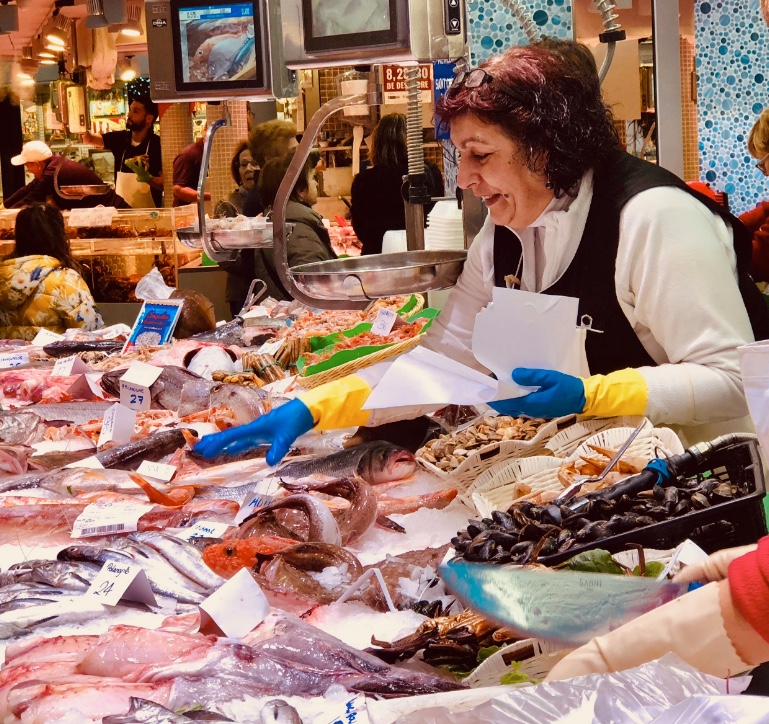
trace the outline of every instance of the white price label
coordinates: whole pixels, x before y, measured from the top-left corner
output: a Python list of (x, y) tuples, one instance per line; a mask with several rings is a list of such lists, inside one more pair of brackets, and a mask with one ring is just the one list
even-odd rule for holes
[(143, 460), (136, 472), (142, 475), (166, 482), (171, 481), (177, 470), (177, 466)]
[(85, 364), (81, 358), (76, 355), (62, 358), (56, 360), (51, 376), (54, 377), (65, 377), (80, 374), (85, 374), (90, 372), (89, 367)]
[(71, 535), (72, 538), (79, 538), (136, 531), (138, 527), (138, 522), (142, 515), (152, 508), (153, 504), (140, 501), (122, 501), (111, 503), (90, 503), (79, 516), (75, 519)]
[(122, 599), (144, 603), (148, 605), (158, 605), (145, 572), (141, 566), (137, 564), (108, 561), (96, 576), (85, 595), (95, 598), (104, 605), (117, 605)]
[(27, 352), (22, 352), (18, 353), (0, 354), (0, 369), (4, 369), (18, 367), (24, 365), (29, 364), (29, 357)]
[(278, 478), (270, 477), (262, 480), (256, 485), (252, 494), (246, 497), (233, 522), (237, 525), (261, 508), (270, 505), (274, 500), (276, 495), (280, 489), (280, 481)]
[(69, 212), (68, 225), (74, 228), (89, 226), (99, 227), (100, 226), (111, 226), (113, 218), (117, 212), (116, 207), (101, 207), (73, 209)]
[(257, 351), (258, 354), (268, 354), (274, 356), (277, 352), (283, 345), (283, 340), (278, 340), (271, 342), (265, 342)]
[(81, 468), (100, 469), (104, 469), (104, 467), (96, 456), (90, 456), (75, 462), (69, 464), (64, 466), (66, 468)]
[(397, 314), (389, 309), (383, 308), (378, 311), (378, 312), (371, 329), (371, 333), (376, 335), (383, 336), (389, 334), (397, 318)]
[(58, 334), (46, 329), (40, 329), (39, 331), (33, 339), (31, 343), (34, 346), (43, 346), (66, 339), (64, 335)]
[(199, 630), (203, 631), (212, 621), (227, 637), (241, 638), (251, 631), (265, 619), (270, 610), (270, 605), (265, 595), (248, 570), (243, 568), (200, 604), (201, 622)]
[(106, 395), (98, 383), (101, 373), (90, 373), (80, 375), (67, 390), (67, 394), (74, 399), (79, 399), (90, 400), (94, 398), (105, 399)]
[(120, 404), (117, 403), (108, 408), (104, 415), (100, 435), (97, 443), (97, 447), (101, 447), (108, 442), (113, 441), (120, 443), (125, 443), (130, 441), (135, 429), (136, 412)]
[(134, 410), (151, 410), (151, 394), (150, 389), (162, 372), (162, 368), (138, 361), (134, 361), (120, 380), (120, 403)]
[(230, 524), (213, 521), (197, 521), (192, 527), (175, 530), (173, 534), (176, 538), (187, 541), (197, 538), (222, 538), (225, 533), (232, 527)]
[(334, 704), (334, 709), (337, 713), (329, 720), (328, 724), (368, 724), (369, 720), (365, 694), (356, 694), (344, 702), (344, 704)]

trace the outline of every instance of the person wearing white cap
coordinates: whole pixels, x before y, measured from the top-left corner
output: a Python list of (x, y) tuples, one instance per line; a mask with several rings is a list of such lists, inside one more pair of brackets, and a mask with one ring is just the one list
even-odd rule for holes
[(11, 158), (11, 163), (16, 166), (24, 165), (29, 172), (34, 176), (34, 180), (4, 200), (4, 208), (20, 208), (36, 202), (51, 202), (61, 210), (91, 207), (99, 205), (129, 208), (124, 199), (111, 190), (104, 194), (87, 196), (81, 199), (65, 197), (55, 192), (54, 175), (59, 167), (58, 186), (77, 185), (102, 185), (103, 181), (92, 171), (81, 164), (54, 153), (43, 141), (31, 141), (24, 144), (21, 153)]

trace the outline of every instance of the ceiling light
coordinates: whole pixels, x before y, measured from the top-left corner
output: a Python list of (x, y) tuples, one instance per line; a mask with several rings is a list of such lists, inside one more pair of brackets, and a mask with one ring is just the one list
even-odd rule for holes
[(67, 17), (60, 14), (54, 15), (52, 26), (45, 33), (45, 37), (49, 48), (51, 44), (63, 48), (68, 44), (69, 38), (69, 32), (72, 21)]
[(143, 29), (141, 23), (141, 15), (142, 7), (140, 3), (134, 2), (126, 2), (126, 11), (127, 19), (121, 30), (122, 34), (132, 37), (137, 37), (143, 34)]
[(33, 78), (20, 77), (20, 85), (23, 86), (31, 86), (35, 85), (35, 79)]
[(0, 33), (7, 33), (17, 31), (19, 30), (19, 9), (16, 5), (11, 6), (4, 3), (0, 7)]
[(33, 57), (42, 60), (42, 59), (55, 60), (57, 54), (46, 48), (45, 44), (41, 37), (39, 37), (32, 40), (32, 51)]
[(104, 10), (102, 0), (86, 0), (87, 14), (88, 12), (85, 23), (85, 27), (89, 29), (94, 29), (106, 27), (110, 24), (104, 14)]
[(36, 74), (38, 70), (38, 62), (34, 59), (32, 46), (30, 45), (23, 48), (22, 53), (22, 57), (20, 61), (20, 69), (18, 73), (19, 77), (28, 77), (33, 78)]
[(134, 80), (138, 74), (137, 65), (134, 60), (133, 56), (127, 56), (118, 60), (119, 77), (121, 81), (128, 82)]
[(51, 58), (41, 58), (39, 62), (40, 62), (40, 65), (49, 66), (56, 65), (57, 61)]

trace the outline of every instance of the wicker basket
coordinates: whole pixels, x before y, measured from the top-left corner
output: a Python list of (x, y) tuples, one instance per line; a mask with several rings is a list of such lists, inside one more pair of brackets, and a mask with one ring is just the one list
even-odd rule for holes
[[(625, 416), (621, 417), (598, 419), (585, 419), (579, 420), (573, 425), (563, 430), (556, 435), (547, 443), (546, 447), (555, 457), (568, 458), (588, 438), (605, 429), (628, 426), (634, 428), (645, 418), (638, 416)], [(651, 422), (646, 420), (645, 428), (651, 429), (653, 427)]]
[(406, 318), (410, 317), (420, 312), (424, 309), (425, 305), (425, 297), (421, 294), (413, 294), (412, 296), (416, 298), (416, 302), (415, 306), (402, 315)]
[(354, 373), (359, 370), (369, 367), (404, 353), (416, 347), (422, 340), (423, 335), (420, 334), (410, 339), (395, 343), (385, 348), (325, 371), (306, 376), (298, 375), (296, 379), (301, 386), (308, 389), (339, 379)]
[(518, 671), (538, 680), (545, 678), (552, 668), (572, 650), (554, 645), (538, 639), (523, 639), (501, 649), (484, 661), (466, 678), (461, 682), (472, 688), (500, 685), (500, 678), (507, 673), (513, 671), (512, 662), (519, 662)]

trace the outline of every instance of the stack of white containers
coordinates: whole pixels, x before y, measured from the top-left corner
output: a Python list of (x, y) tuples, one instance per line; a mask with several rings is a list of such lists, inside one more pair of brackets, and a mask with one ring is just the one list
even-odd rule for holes
[(428, 227), (425, 231), (425, 250), (452, 250), (464, 248), (464, 236), (462, 212), (455, 201), (448, 200), (437, 202), (428, 216)]

